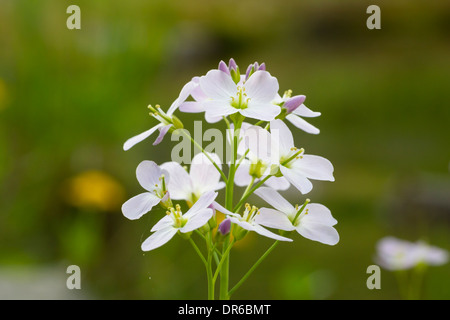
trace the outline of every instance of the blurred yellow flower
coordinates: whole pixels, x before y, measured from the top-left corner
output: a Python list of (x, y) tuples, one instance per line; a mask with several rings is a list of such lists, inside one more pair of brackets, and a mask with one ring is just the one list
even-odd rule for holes
[(89, 208), (104, 211), (114, 211), (119, 210), (125, 196), (125, 192), (122, 186), (111, 176), (101, 171), (92, 170), (83, 172), (68, 180), (63, 191), (65, 200), (71, 205), (81, 208)]

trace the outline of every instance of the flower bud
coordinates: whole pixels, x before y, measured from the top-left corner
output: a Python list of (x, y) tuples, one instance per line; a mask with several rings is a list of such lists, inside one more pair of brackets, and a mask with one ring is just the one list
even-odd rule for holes
[(223, 220), (220, 224), (218, 228), (218, 233), (219, 233), (224, 236), (225, 236), (230, 232), (231, 228), (231, 221), (228, 217), (227, 219)]

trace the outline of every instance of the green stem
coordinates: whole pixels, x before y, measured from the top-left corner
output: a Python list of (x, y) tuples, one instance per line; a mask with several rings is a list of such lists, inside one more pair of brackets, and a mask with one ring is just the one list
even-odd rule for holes
[(193, 238), (189, 238), (189, 240), (192, 245), (199, 256), (207, 269), (208, 265), (208, 264), (205, 258), (195, 243), (192, 239)]
[(203, 153), (214, 166), (220, 174), (225, 183), (227, 183), (228, 180), (225, 174), (224, 173), (217, 164), (203, 148), (200, 144), (198, 144), (187, 132), (186, 134), (186, 130), (182, 129), (181, 130), (182, 134), (190, 139), (195, 146)]
[(247, 149), (243, 156), (241, 156), (241, 157), (237, 163), (236, 167), (236, 171), (237, 170), (242, 162), (246, 157), (250, 150), (251, 149)]
[(226, 259), (231, 249), (235, 242), (235, 240), (233, 240), (228, 246), (228, 247), (224, 253), (224, 254), (222, 257), (222, 258), (217, 266), (217, 268), (213, 278), (213, 284), (216, 281), (222, 266)]
[(209, 241), (206, 241), (207, 246), (208, 250), (207, 269), (208, 287), (208, 300), (214, 300), (215, 282), (213, 279), (212, 264), (212, 259), (215, 247), (215, 245), (214, 244), (211, 248), (212, 242), (212, 235), (210, 231), (209, 234)]
[(277, 245), (279, 243), (278, 239), (277, 241), (273, 243), (271, 247), (261, 256), (258, 260), (249, 270), (241, 279), (228, 293), (228, 297), (232, 297), (231, 296), (245, 281), (253, 272), (259, 265), (270, 253)]
[[(208, 240), (197, 228), (195, 231), (200, 237), (206, 241), (208, 241)], [(219, 254), (220, 257), (221, 255), (221, 251), (220, 253), (219, 249), (214, 246), (214, 252), (215, 254)], [(212, 244), (212, 241), (211, 242)]]
[[(236, 168), (237, 150), (238, 148), (239, 138), (238, 134), (242, 124), (243, 119), (234, 122), (234, 132), (232, 142), (232, 156), (228, 178), (226, 185), (225, 205), (226, 209), (231, 210), (233, 206), (233, 202), (234, 180)], [(220, 300), (228, 300), (229, 298), (228, 292), (229, 282), (229, 253), (231, 244), (230, 241), (230, 235), (227, 235), (224, 241), (222, 257), (222, 266), (219, 268), (220, 272)]]
[(255, 189), (256, 190), (271, 177), (273, 176), (269, 175), (263, 179), (258, 182), (249, 192), (245, 193), (244, 193), (242, 197), (238, 203), (234, 208), (232, 212), (236, 212), (239, 211), (239, 210), (249, 196), (254, 193)]

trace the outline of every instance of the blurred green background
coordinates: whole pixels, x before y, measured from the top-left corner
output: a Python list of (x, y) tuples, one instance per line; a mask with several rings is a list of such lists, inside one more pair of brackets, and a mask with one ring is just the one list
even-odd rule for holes
[[(278, 78), (281, 92), (288, 89), (307, 96), (306, 105), (323, 116), (309, 121), (322, 130), (318, 137), (295, 130), (295, 144), (310, 153), (324, 156), (334, 164), (336, 182), (316, 182), (308, 197), (329, 207), (337, 220), (341, 241), (334, 248), (296, 236), (293, 244), (282, 244), (265, 260), (235, 295), (235, 299), (396, 299), (400, 298), (394, 274), (382, 269), (380, 290), (366, 289), (366, 267), (374, 263), (375, 244), (382, 237), (390, 235), (413, 241), (422, 239), (442, 248), (450, 250), (450, 178), (449, 174), (450, 76), (450, 2), (441, 1), (398, 1), (391, 3), (376, 1), (306, 1), (270, 0), (112, 1), (0, 0), (0, 298), (186, 299), (206, 299), (206, 278), (203, 266), (187, 242), (178, 237), (162, 248), (144, 254), (139, 247), (163, 212), (157, 210), (136, 221), (128, 221), (120, 212), (121, 203), (142, 190), (135, 178), (135, 168), (144, 158), (161, 163), (169, 160), (172, 144), (169, 138), (155, 148), (148, 139), (125, 153), (121, 146), (126, 139), (153, 126), (156, 121), (148, 116), (147, 104), (159, 104), (167, 109), (187, 81), (216, 67), (219, 61), (233, 57), (243, 70), (254, 61), (265, 62), (270, 73)], [(251, 235), (232, 251), (230, 283), (235, 283), (272, 242), (268, 239)], [(428, 269), (422, 297), (426, 299), (450, 299), (450, 268), (448, 264)], [(82, 290), (69, 291), (66, 287), (66, 267), (73, 264), (80, 266), (82, 273)], [(81, 7), (81, 30), (68, 30), (66, 9), (70, 3)], [(368, 30), (366, 7), (377, 3), (381, 9), (381, 30)], [(190, 130), (193, 120), (203, 120), (203, 114), (185, 115), (177, 113)], [(300, 202), (297, 192), (283, 194), (293, 202)], [(263, 205), (255, 196), (251, 202)]]

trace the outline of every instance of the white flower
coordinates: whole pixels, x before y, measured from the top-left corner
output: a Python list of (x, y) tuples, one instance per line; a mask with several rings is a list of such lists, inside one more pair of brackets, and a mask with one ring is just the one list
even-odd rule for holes
[(283, 176), (303, 194), (310, 192), (312, 188), (312, 184), (308, 179), (334, 181), (333, 173), (334, 169), (330, 161), (322, 157), (314, 155), (305, 155), (303, 149), (297, 149), (294, 145), (293, 136), (287, 125), (278, 119), (270, 122), (270, 129), (271, 133), (257, 126), (253, 126), (247, 129), (244, 135), (244, 140), (247, 147), (259, 158), (271, 164), (271, 174), (278, 176)]
[(262, 225), (267, 224), (269, 219), (271, 222), (272, 228), (281, 229), (282, 231), (285, 226), (285, 222), (282, 214), (279, 214), (279, 219), (272, 217), (274, 216), (267, 217), (255, 207), (250, 207), (250, 205), (246, 204), (244, 212), (242, 216), (236, 213), (231, 212), (216, 202), (214, 202), (213, 205), (215, 209), (221, 212), (227, 216), (232, 223), (236, 224), (243, 229), (247, 231), (253, 231), (263, 236), (282, 241), (291, 241), (293, 240), (276, 234), (264, 228)]
[(148, 191), (135, 196), (127, 201), (122, 206), (122, 211), (125, 217), (132, 220), (138, 219), (143, 215), (148, 212), (156, 205), (160, 202), (168, 201), (167, 184), (170, 181), (168, 172), (160, 168), (155, 162), (146, 160), (137, 165), (136, 173), (137, 179), (141, 186)]
[(279, 114), (281, 109), (278, 105), (271, 103), (272, 100), (277, 99), (278, 81), (267, 72), (266, 73), (264, 63), (260, 65), (256, 62), (249, 66), (245, 75), (241, 75), (238, 67), (234, 59), (230, 59), (228, 66), (225, 62), (220, 61), (218, 68), (210, 71), (205, 76), (199, 77), (195, 77), (185, 86), (189, 86), (190, 94), (195, 101), (180, 101), (181, 104), (179, 108), (181, 112), (194, 113), (205, 112), (205, 120), (211, 124), (219, 121), (225, 116), (239, 112), (243, 115), (249, 117), (268, 121), (273, 119)]
[(441, 265), (448, 262), (448, 252), (444, 250), (427, 244), (421, 241), (415, 243), (399, 239), (390, 236), (380, 239), (376, 245), (377, 251), (376, 262), (388, 270), (404, 270), (412, 268), (421, 263), (428, 265)]
[(124, 143), (123, 148), (126, 152), (128, 150), (136, 144), (142, 141), (150, 136), (158, 129), (160, 133), (152, 145), (156, 145), (160, 143), (169, 130), (174, 129), (182, 129), (183, 125), (179, 119), (175, 116), (173, 114), (178, 108), (187, 98), (195, 87), (196, 86), (193, 82), (188, 82), (182, 89), (178, 97), (172, 104), (166, 113), (161, 109), (159, 105), (156, 105), (156, 109), (149, 105), (149, 108), (152, 116), (160, 122), (153, 127), (129, 139)]
[(206, 114), (210, 117), (216, 118), (233, 114), (238, 113), (246, 117), (267, 121), (273, 120), (279, 114), (281, 110), (279, 106), (272, 103), (277, 93), (279, 87), (277, 79), (264, 70), (259, 70), (250, 75), (248, 79), (241, 77), (239, 81), (235, 82), (231, 76), (220, 70), (210, 70), (207, 74), (199, 79), (199, 84), (202, 92), (209, 98), (203, 102)]
[[(256, 194), (276, 209), (260, 208), (261, 216), (265, 218), (261, 224), (267, 227), (276, 227), (282, 230), (291, 231), (296, 230), (299, 234), (308, 239), (330, 245), (336, 245), (339, 241), (339, 234), (333, 226), (337, 224), (337, 220), (333, 218), (329, 209), (320, 204), (306, 202), (302, 207), (293, 206), (276, 191), (270, 188), (262, 187), (255, 191)], [(281, 221), (280, 214), (283, 216), (283, 225), (279, 222)], [(271, 222), (276, 220), (276, 225)]]
[[(204, 101), (205, 102), (209, 99), (201, 89), (199, 84), (200, 82), (200, 77), (195, 77), (191, 80), (190, 84), (192, 87), (190, 94), (195, 101), (185, 101), (179, 106), (179, 110), (186, 113), (199, 113), (205, 111)], [(211, 116), (207, 113), (205, 113), (205, 120), (210, 123), (215, 123), (222, 120), (222, 116)]]
[[(247, 129), (253, 126), (247, 122), (243, 122), (239, 134), (239, 141), (237, 150), (237, 154), (242, 157), (245, 156), (239, 164), (235, 173), (235, 178), (234, 180), (235, 184), (241, 187), (248, 186), (254, 177), (254, 183), (257, 183), (260, 179), (264, 179), (270, 172), (270, 163), (257, 157), (255, 153), (245, 147), (245, 144), (243, 140), (246, 128)], [(264, 184), (278, 190), (285, 190), (289, 188), (290, 184), (284, 177), (270, 177)], [(234, 125), (231, 123), (231, 130), (229, 130), (230, 134), (227, 134), (227, 139), (229, 143), (233, 139), (234, 133)]]
[[(220, 174), (208, 158), (202, 153), (198, 153), (192, 160), (189, 173), (177, 162), (167, 162), (162, 164), (161, 168), (167, 171), (171, 177), (168, 186), (168, 188), (171, 198), (177, 200), (185, 200), (193, 204), (203, 194), (209, 191), (222, 189), (225, 185), (224, 182), (220, 182)], [(220, 168), (221, 168), (219, 157), (215, 154), (208, 154)]]
[(322, 114), (319, 112), (315, 112), (306, 107), (303, 103), (306, 98), (304, 95), (298, 95), (291, 97), (292, 91), (288, 89), (282, 97), (278, 95), (274, 102), (275, 103), (281, 106), (283, 111), (286, 112), (285, 118), (295, 126), (300, 129), (308, 133), (313, 134), (319, 134), (320, 130), (300, 117), (317, 117)]
[(212, 208), (208, 208), (217, 196), (216, 192), (211, 191), (202, 195), (194, 205), (184, 214), (182, 213), (179, 204), (174, 208), (169, 208), (167, 215), (155, 224), (151, 230), (154, 233), (143, 242), (141, 246), (143, 251), (150, 251), (163, 245), (169, 241), (178, 231), (182, 233), (189, 233), (205, 225), (212, 216), (214, 212)]

